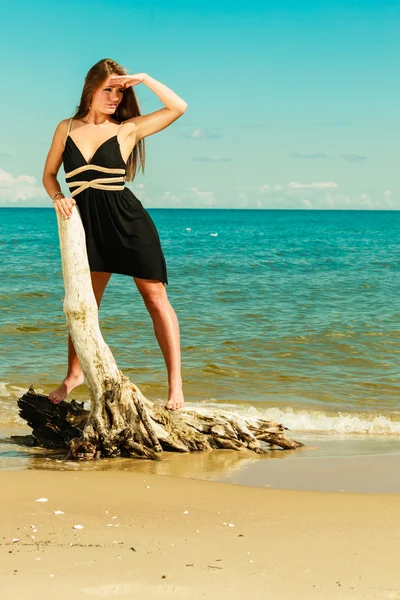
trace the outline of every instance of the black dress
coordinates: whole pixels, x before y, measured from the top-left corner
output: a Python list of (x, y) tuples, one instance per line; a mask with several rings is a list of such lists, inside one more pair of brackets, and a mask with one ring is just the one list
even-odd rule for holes
[(88, 163), (74, 141), (68, 133), (63, 154), (63, 162), (67, 183), (79, 209), (85, 231), (89, 265), (91, 271), (115, 273), (146, 279), (150, 279), (168, 283), (166, 265), (157, 230), (150, 216), (140, 201), (128, 188), (124, 187), (126, 171), (126, 164), (122, 157), (117, 135), (110, 137), (99, 146)]

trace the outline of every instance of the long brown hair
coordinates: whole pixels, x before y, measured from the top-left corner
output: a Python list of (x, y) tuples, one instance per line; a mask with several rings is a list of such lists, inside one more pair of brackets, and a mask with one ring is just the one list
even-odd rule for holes
[[(104, 82), (110, 75), (127, 75), (123, 67), (111, 59), (106, 58), (101, 60), (91, 67), (86, 76), (79, 105), (73, 119), (84, 119), (88, 114), (92, 97), (94, 93)], [(120, 123), (130, 118), (141, 115), (139, 107), (133, 88), (129, 87), (123, 91), (123, 96), (121, 101), (113, 115), (114, 119)], [(142, 138), (135, 146), (127, 161), (127, 170), (126, 179), (132, 182), (138, 170), (144, 172), (145, 164), (145, 148), (144, 141)]]

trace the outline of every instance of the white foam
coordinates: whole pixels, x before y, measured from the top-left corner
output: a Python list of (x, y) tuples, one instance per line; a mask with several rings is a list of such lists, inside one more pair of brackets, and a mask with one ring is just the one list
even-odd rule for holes
[(278, 408), (266, 409), (263, 413), (264, 418), (270, 419), (279, 422), (283, 424), (293, 431), (311, 431), (330, 432), (342, 434), (349, 433), (372, 434), (400, 434), (400, 420), (397, 420), (392, 417), (374, 413), (351, 413), (339, 412), (335, 414), (327, 414), (320, 411), (313, 411), (305, 410), (295, 411), (291, 407), (283, 410)]
[(0, 399), (17, 399), (27, 392), (27, 388), (20, 387), (7, 382), (0, 382)]
[[(0, 426), (22, 425), (26, 424), (19, 416), (18, 412), (19, 412), (17, 401), (28, 391), (28, 387), (23, 387), (7, 382), (0, 382)], [(35, 391), (39, 393), (43, 393), (42, 388), (35, 388)]]
[(301, 410), (296, 410), (291, 407), (283, 408), (272, 407), (263, 409), (250, 405), (221, 404), (214, 401), (195, 406), (187, 404), (188, 408), (197, 410), (205, 415), (209, 409), (218, 409), (235, 413), (240, 417), (269, 420), (274, 421), (288, 427), (290, 431), (305, 432), (323, 432), (335, 434), (353, 434), (400, 435), (400, 415), (395, 414), (389, 415), (384, 415), (377, 413), (350, 413), (346, 412), (328, 413), (318, 410), (305, 409)]

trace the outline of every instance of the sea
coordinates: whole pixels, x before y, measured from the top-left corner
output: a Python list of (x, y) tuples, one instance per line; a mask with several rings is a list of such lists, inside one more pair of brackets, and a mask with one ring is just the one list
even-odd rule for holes
[[(400, 451), (400, 211), (357, 211), (148, 209), (159, 233), (168, 268), (168, 295), (180, 323), (184, 390), (187, 404), (216, 406), (281, 422), (289, 428), (291, 435), (327, 439), (352, 439), (352, 453), (363, 452), (363, 445), (375, 440), (380, 451)], [(33, 384), (36, 390), (48, 393), (58, 385), (66, 373), (67, 329), (62, 307), (63, 287), (56, 217), (53, 209), (1, 208), (0, 213), (0, 429), (8, 430), (21, 426), (16, 400)], [(120, 367), (150, 400), (164, 402), (167, 396), (167, 374), (149, 316), (131, 277), (113, 274), (104, 296), (100, 311), (100, 328)], [(86, 386), (81, 386), (70, 395), (80, 401), (89, 401)]]

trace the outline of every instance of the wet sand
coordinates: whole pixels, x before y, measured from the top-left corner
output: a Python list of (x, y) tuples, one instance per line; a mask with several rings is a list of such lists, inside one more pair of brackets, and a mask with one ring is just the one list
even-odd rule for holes
[[(0, 471), (0, 588), (4, 599), (29, 597), (34, 600), (55, 594), (58, 600), (93, 597), (160, 598), (218, 598), (223, 592), (228, 599), (278, 597), (284, 600), (351, 598), (400, 598), (400, 578), (398, 572), (398, 550), (400, 542), (400, 498), (395, 495), (362, 495), (272, 490), (130, 472), (100, 471), (30, 471)], [(35, 502), (44, 496), (48, 502)], [(58, 509), (65, 514), (54, 514)], [(73, 529), (80, 524), (84, 529)]]
[(400, 493), (400, 439), (396, 436), (348, 436), (342, 439), (318, 435), (295, 435), (307, 445), (295, 451), (274, 450), (263, 456), (248, 452), (223, 451), (186, 454), (164, 452), (162, 461), (141, 461), (116, 458), (84, 463), (65, 461), (65, 452), (54, 452), (38, 448), (29, 448), (13, 443), (11, 435), (29, 435), (31, 429), (27, 428), (0, 429), (0, 470), (17, 469), (89, 471), (126, 471), (148, 475), (164, 475), (172, 477), (215, 481), (255, 487), (326, 492), (363, 493)]

